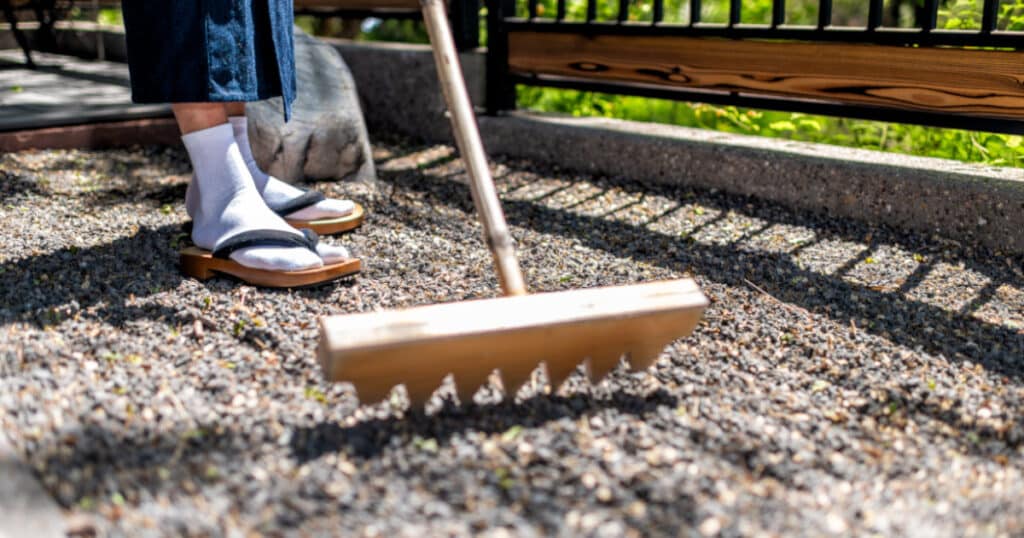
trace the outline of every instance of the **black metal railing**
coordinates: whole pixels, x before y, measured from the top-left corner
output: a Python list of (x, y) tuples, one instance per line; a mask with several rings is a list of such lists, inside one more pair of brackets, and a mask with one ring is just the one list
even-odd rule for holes
[[(615, 15), (598, 20), (598, 0), (587, 0), (583, 17), (569, 18), (566, 0), (558, 0), (553, 15), (536, 0), (488, 0), (488, 109), (493, 114), (515, 107), (515, 84), (523, 84), (814, 113), (1002, 132), (1024, 133), (1024, 53), (1024, 32), (999, 30), (999, 0), (984, 0), (978, 29), (939, 30), (939, 0), (925, 0), (915, 16), (916, 28), (886, 27), (883, 0), (868, 0), (864, 22), (858, 27), (833, 25), (832, 0), (818, 0), (816, 24), (786, 25), (786, 0), (772, 0), (770, 16), (763, 24), (742, 23), (742, 0), (728, 0), (725, 21), (714, 23), (702, 20), (702, 0), (690, 0), (682, 6), (690, 15), (685, 23), (666, 22), (665, 0), (652, 0), (647, 21), (630, 21), (631, 0), (607, 0)], [(781, 44), (824, 44), (823, 51), (836, 53), (838, 64), (849, 51), (864, 55), (863, 46), (877, 46), (879, 78), (894, 83), (885, 91), (903, 91), (899, 103), (872, 102), (874, 88), (843, 94), (854, 80), (846, 80), (841, 72), (825, 69), (821, 91), (806, 94), (768, 87), (772, 73), (762, 72), (755, 63), (749, 63), (749, 73), (735, 73), (737, 81), (748, 76), (754, 83), (695, 84), (691, 65), (671, 65), (646, 58), (655, 52), (671, 56), (671, 46), (685, 44), (689, 49), (705, 42), (736, 42), (738, 51), (756, 51), (752, 44), (763, 49)], [(984, 81), (997, 91), (986, 94), (986, 87), (936, 87), (934, 81), (915, 80), (927, 66), (915, 63), (905, 52), (910, 49), (926, 51), (919, 54), (921, 62), (951, 60), (958, 65), (989, 61), (1000, 70)], [(561, 48), (572, 47), (578, 59), (554, 66), (540, 58), (549, 54), (566, 59)], [(946, 69), (951, 80), (962, 76), (961, 67), (932, 66), (935, 71)], [(886, 56), (896, 53), (907, 65), (885, 64)], [(623, 50), (640, 41), (632, 61)], [(608, 50), (613, 50), (616, 63), (605, 62)], [(793, 47), (794, 52), (807, 56), (809, 48)], [(662, 70), (660, 78), (637, 75)], [(793, 56), (794, 65), (814, 58)], [(551, 40), (547, 50), (537, 42)], [(978, 68), (977, 77), (984, 77), (984, 69)]]
[(602, 21), (597, 18), (598, 0), (586, 0), (586, 20), (572, 20), (567, 17), (566, 0), (558, 0), (556, 15), (552, 17), (540, 16), (538, 12), (539, 0), (518, 0), (527, 4), (527, 17), (516, 17), (516, 0), (487, 0), (490, 9), (503, 4), (501, 23), (507, 31), (576, 32), (587, 35), (597, 33), (623, 35), (711, 37), (738, 39), (771, 39), (925, 46), (986, 47), (1017, 49), (1024, 48), (1024, 32), (1000, 31), (996, 27), (1000, 0), (984, 0), (980, 27), (975, 30), (944, 30), (936, 28), (940, 0), (925, 0), (921, 17), (912, 28), (882, 26), (883, 0), (869, 0), (867, 22), (864, 27), (832, 26), (832, 0), (818, 0), (817, 24), (811, 25), (786, 25), (786, 0), (772, 0), (771, 22), (767, 24), (741, 23), (742, 0), (728, 0), (727, 22), (717, 23), (703, 20), (701, 0), (689, 0), (689, 21), (683, 25), (664, 21), (664, 0), (654, 0), (651, 21), (637, 22), (629, 20), (628, 6), (636, 0), (619, 0), (615, 20)]

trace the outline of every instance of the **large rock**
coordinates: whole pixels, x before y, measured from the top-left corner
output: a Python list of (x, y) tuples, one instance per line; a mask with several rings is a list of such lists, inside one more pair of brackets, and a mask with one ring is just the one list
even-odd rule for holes
[(292, 117), (288, 123), (284, 123), (280, 98), (250, 104), (247, 108), (251, 144), (259, 165), (269, 173), (285, 181), (340, 179), (371, 180), (376, 176), (366, 128), (353, 77), (339, 53), (332, 47), (318, 41), (296, 28), (294, 32), (297, 88)]

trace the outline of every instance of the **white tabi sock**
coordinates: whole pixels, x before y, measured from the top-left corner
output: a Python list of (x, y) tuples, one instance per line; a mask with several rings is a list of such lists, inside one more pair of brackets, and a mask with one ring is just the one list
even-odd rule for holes
[[(187, 205), (193, 220), (192, 240), (198, 247), (212, 251), (224, 240), (242, 232), (260, 229), (280, 230), (301, 235), (267, 207), (256, 188), (236, 143), (230, 125), (224, 124), (183, 135), (182, 139), (192, 162), (194, 173), (187, 197)], [(249, 247), (232, 252), (229, 257), (243, 266), (259, 269), (283, 271), (292, 271), (319, 267), (324, 264), (319, 255), (301, 247)]]
[[(269, 207), (279, 207), (285, 203), (296, 198), (301, 195), (303, 191), (262, 171), (256, 161), (251, 150), (248, 134), (247, 120), (246, 116), (230, 116), (229, 120), (234, 136), (247, 167), (254, 180), (258, 190)], [(355, 210), (355, 205), (351, 200), (325, 199), (313, 205), (288, 214), (287, 218), (297, 220), (312, 220), (343, 217)]]

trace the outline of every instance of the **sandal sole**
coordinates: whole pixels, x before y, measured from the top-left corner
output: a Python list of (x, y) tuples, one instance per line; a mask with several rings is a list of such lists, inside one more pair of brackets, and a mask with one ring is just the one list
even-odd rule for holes
[(286, 223), (297, 229), (307, 228), (322, 236), (337, 234), (353, 230), (358, 227), (363, 223), (365, 216), (365, 211), (362, 205), (356, 203), (353, 212), (343, 217), (305, 221), (303, 220), (285, 219)]
[(314, 269), (298, 271), (271, 271), (246, 267), (230, 259), (214, 258), (211, 252), (195, 247), (188, 247), (180, 251), (179, 255), (181, 271), (186, 275), (204, 281), (219, 275), (229, 276), (251, 285), (270, 288), (294, 288), (315, 286), (328, 283), (358, 273), (361, 269), (361, 260), (355, 259)]

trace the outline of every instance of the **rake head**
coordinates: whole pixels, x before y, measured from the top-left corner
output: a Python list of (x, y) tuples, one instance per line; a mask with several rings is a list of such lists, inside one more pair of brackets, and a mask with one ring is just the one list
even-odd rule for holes
[(506, 396), (513, 395), (540, 363), (544, 363), (553, 391), (583, 362), (593, 382), (602, 379), (626, 353), (633, 368), (646, 369), (673, 340), (691, 333), (708, 302), (691, 278), (671, 281), (487, 299), (410, 308), (404, 310), (326, 317), (321, 320), (319, 360), (327, 380), (352, 382), (362, 402), (369, 403), (384, 399), (395, 385), (404, 384), (412, 406), (425, 403), (449, 373), (453, 375), (461, 403), (468, 402), (496, 369), (500, 372)]

